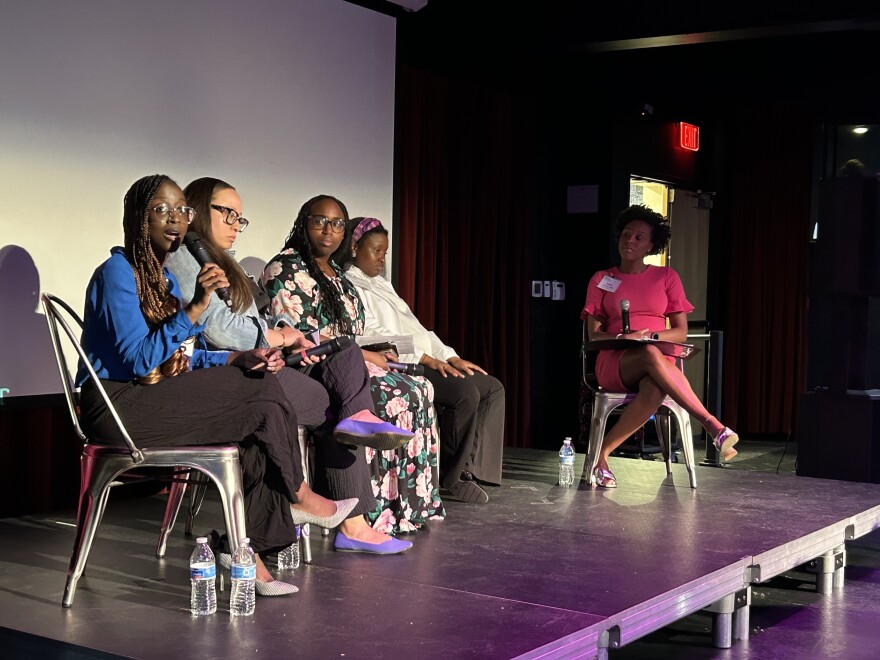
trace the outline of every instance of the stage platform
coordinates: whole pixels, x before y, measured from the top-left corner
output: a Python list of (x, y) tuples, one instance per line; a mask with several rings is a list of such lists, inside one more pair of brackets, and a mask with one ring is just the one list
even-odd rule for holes
[[(824, 591), (841, 586), (845, 544), (880, 527), (880, 486), (728, 469), (698, 467), (698, 490), (690, 489), (683, 465), (674, 465), (672, 477), (666, 477), (664, 463), (620, 458), (611, 460), (621, 486), (618, 490), (562, 489), (555, 485), (556, 457), (554, 451), (506, 450), (504, 486), (489, 489), (491, 501), (483, 506), (448, 502), (448, 518), (411, 537), (416, 546), (402, 555), (387, 557), (333, 553), (330, 538), (313, 535), (313, 563), (289, 575), (302, 591), (287, 598), (259, 598), (254, 616), (237, 620), (228, 617), (228, 574), (215, 616), (199, 618), (189, 616), (188, 557), (194, 544), (179, 522), (170, 539), (165, 560), (152, 556), (164, 508), (163, 496), (111, 500), (71, 609), (60, 607), (73, 536), (74, 512), (0, 520), (0, 657), (7, 658), (293, 658), (599, 658), (710, 605), (717, 612), (714, 642), (747, 650), (748, 623), (749, 588), (824, 555)], [(212, 492), (195, 524), (198, 532), (224, 526)]]

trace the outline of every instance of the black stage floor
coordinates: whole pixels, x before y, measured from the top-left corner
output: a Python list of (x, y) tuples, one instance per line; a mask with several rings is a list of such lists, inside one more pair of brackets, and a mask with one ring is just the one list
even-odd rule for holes
[[(313, 536), (313, 563), (294, 572), (291, 579), (302, 591), (288, 598), (258, 599), (255, 616), (234, 620), (228, 616), (228, 582), (215, 616), (193, 619), (189, 614), (188, 557), (193, 545), (180, 522), (172, 535), (164, 561), (152, 556), (165, 503), (161, 496), (111, 500), (71, 609), (60, 606), (73, 535), (74, 512), (0, 520), (0, 658), (190, 657), (233, 658), (434, 658), (595, 657), (611, 639), (611, 657), (752, 658), (873, 657), (880, 639), (880, 550), (874, 531), (880, 524), (880, 485), (831, 481), (743, 470), (698, 468), (699, 489), (691, 491), (683, 465), (677, 465), (668, 479), (663, 463), (619, 458), (611, 461), (622, 487), (615, 491), (567, 490), (555, 486), (556, 457), (554, 452), (508, 449), (505, 458), (505, 485), (490, 491), (491, 501), (483, 506), (448, 503), (448, 518), (412, 536), (416, 546), (404, 555), (385, 557), (333, 553), (329, 537)], [(751, 638), (723, 651), (713, 647), (711, 620), (703, 608), (747, 586), (753, 580)], [(845, 588), (824, 596), (815, 593), (811, 576), (796, 572), (804, 564), (848, 540), (850, 563)], [(216, 500), (210, 496), (195, 525), (198, 531), (223, 527)], [(782, 610), (765, 607), (776, 598)]]

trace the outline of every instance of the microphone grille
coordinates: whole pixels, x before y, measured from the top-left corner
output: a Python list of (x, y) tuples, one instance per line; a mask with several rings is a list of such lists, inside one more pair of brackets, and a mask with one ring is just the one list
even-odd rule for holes
[(630, 303), (628, 299), (624, 299), (620, 301), (620, 309), (624, 311), (629, 311), (630, 307)]

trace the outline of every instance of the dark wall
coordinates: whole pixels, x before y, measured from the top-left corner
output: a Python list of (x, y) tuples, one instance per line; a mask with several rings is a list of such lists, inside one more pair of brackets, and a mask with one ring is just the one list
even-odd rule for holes
[[(591, 127), (602, 120), (594, 108), (579, 106), (546, 113), (539, 128), (543, 150), (538, 213), (532, 226), (532, 280), (564, 281), (566, 289), (565, 301), (556, 301), (546, 298), (531, 298), (531, 362), (532, 420), (531, 447), (557, 449), (565, 436), (578, 437), (578, 404), (581, 375), (580, 357), (581, 335), (580, 313), (585, 299), (587, 281), (593, 270), (606, 261), (608, 249), (608, 214), (611, 207), (611, 173), (604, 164), (610, 160), (612, 145), (611, 133), (594, 132)], [(598, 213), (569, 213), (567, 209), (567, 188), (576, 185), (598, 185)]]
[(82, 445), (75, 433), (62, 395), (19, 397), (0, 400), (0, 518), (76, 507), (79, 485), (79, 461)]

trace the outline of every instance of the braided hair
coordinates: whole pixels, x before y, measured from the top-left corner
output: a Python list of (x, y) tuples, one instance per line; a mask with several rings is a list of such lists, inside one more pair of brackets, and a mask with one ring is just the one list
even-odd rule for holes
[(214, 194), (228, 189), (236, 190), (224, 181), (210, 177), (204, 177), (195, 180), (186, 186), (183, 192), (188, 204), (196, 210), (194, 220), (189, 229), (198, 233), (211, 258), (225, 273), (229, 281), (230, 309), (236, 313), (244, 313), (254, 301), (250, 280), (244, 271), (227, 251), (217, 246), (213, 237), (211, 214), (211, 205)]
[[(135, 182), (125, 194), (123, 219), (124, 249), (126, 257), (133, 269), (141, 310), (150, 328), (155, 329), (180, 309), (180, 300), (172, 295), (164, 274), (163, 265), (156, 256), (150, 241), (148, 222), (149, 218), (149, 205), (161, 185), (167, 182), (176, 183), (167, 176), (157, 174), (144, 177)], [(189, 369), (189, 358), (181, 351), (176, 351), (173, 355), (145, 376), (138, 379), (141, 384), (153, 384), (165, 377), (175, 376)]]
[[(307, 224), (312, 206), (326, 200), (332, 201), (339, 206), (347, 227), (349, 223), (348, 211), (344, 204), (336, 198), (328, 195), (318, 195), (307, 201), (301, 208), (282, 249), (295, 249), (301, 256), (311, 277), (317, 282), (325, 307), (324, 312), (332, 324), (336, 326), (337, 334), (354, 335), (355, 320), (350, 318), (344, 304), (343, 295), (323, 272), (315, 259), (308, 235)], [(356, 291), (347, 278), (341, 277), (342, 288), (348, 296), (357, 297)], [(347, 243), (343, 239), (343, 247)]]

